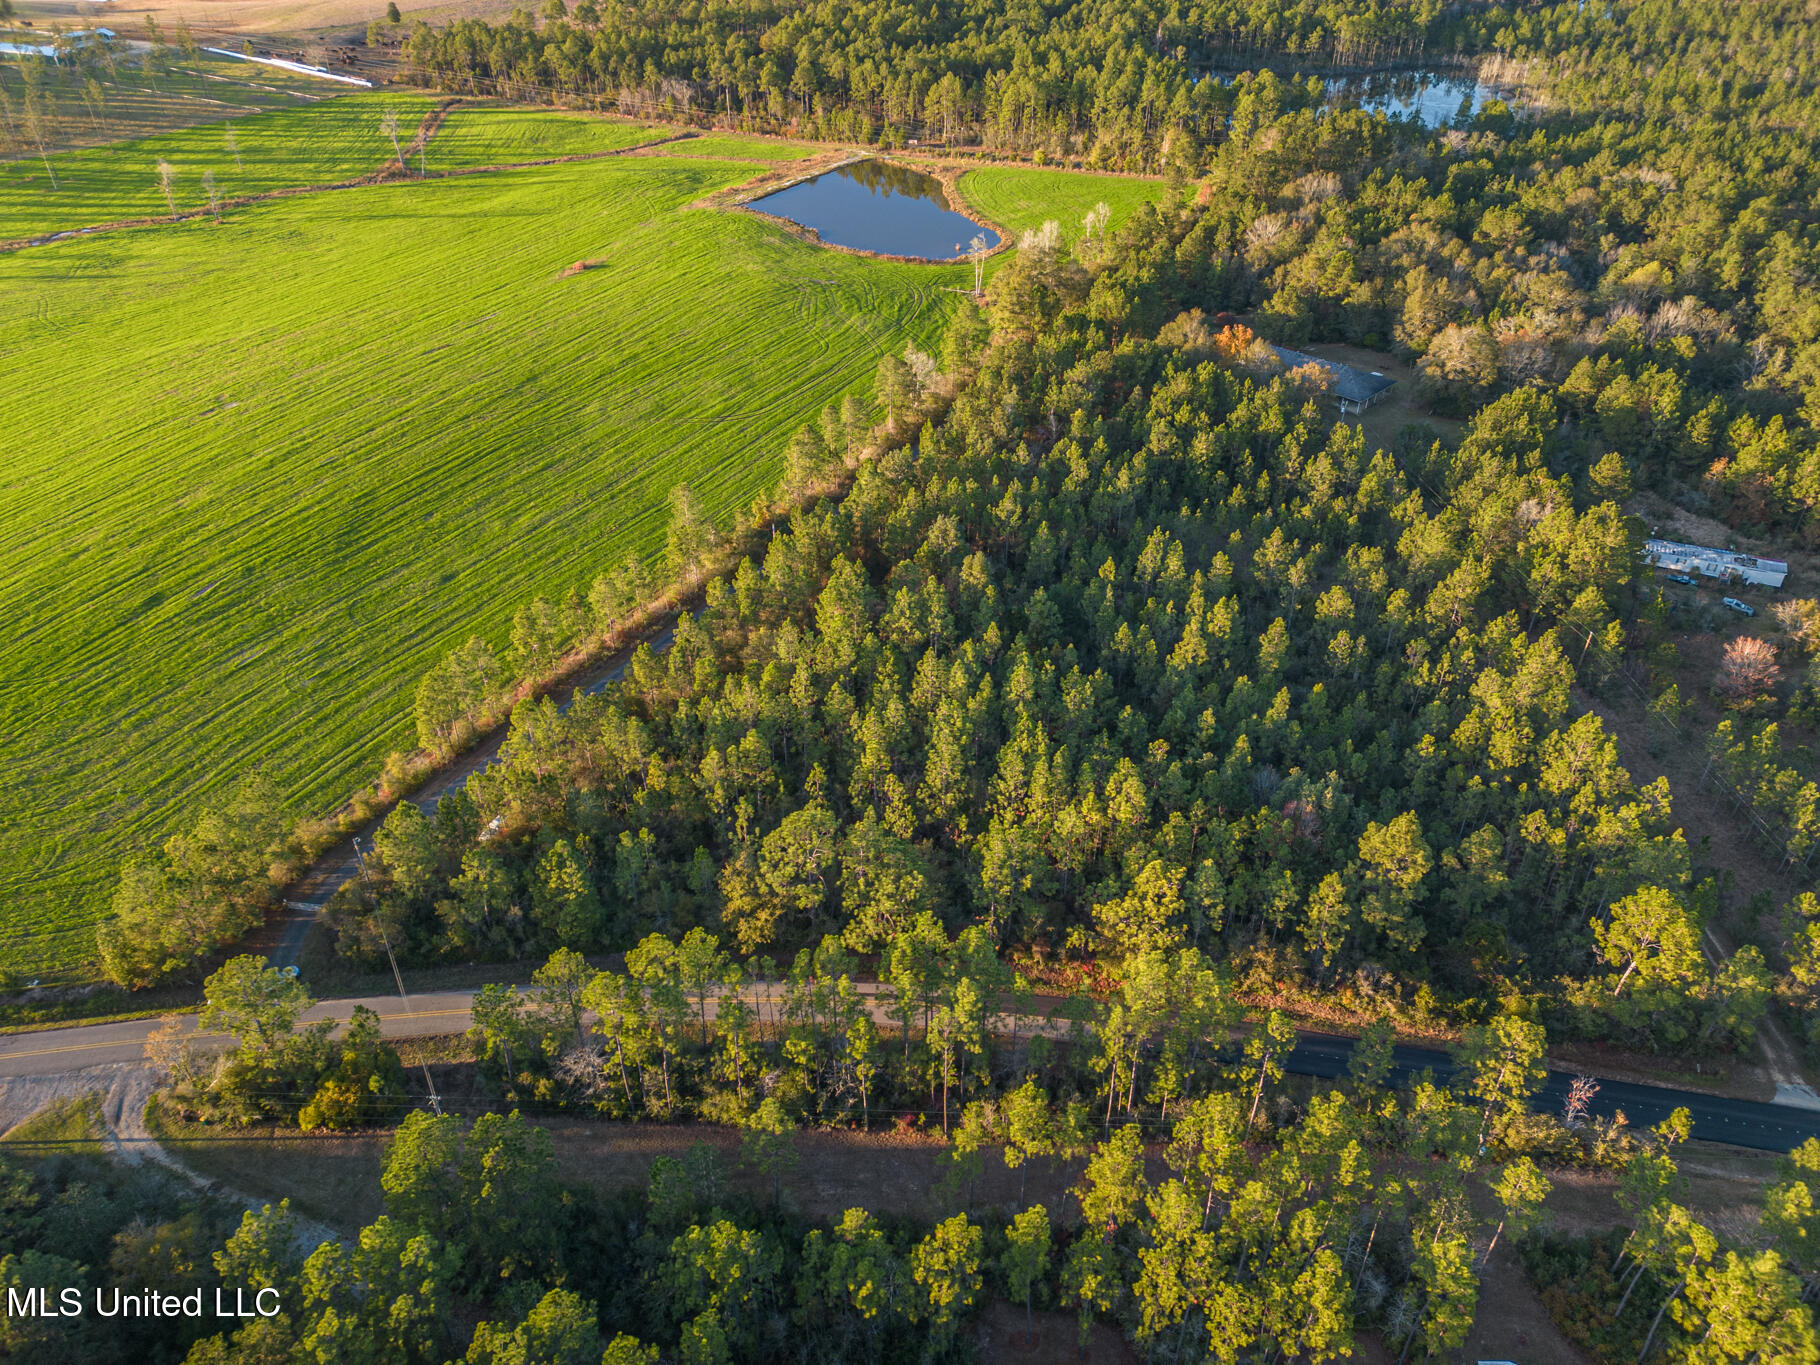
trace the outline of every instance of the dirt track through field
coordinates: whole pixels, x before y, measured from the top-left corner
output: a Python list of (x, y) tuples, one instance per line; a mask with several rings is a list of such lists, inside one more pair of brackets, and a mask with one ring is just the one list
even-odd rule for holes
[[(384, 817), (380, 815), (354, 835), (341, 839), (321, 854), (287, 891), (287, 915), (250, 936), (244, 945), (250, 950), (264, 952), (272, 966), (298, 967), (305, 943), (324, 903), (361, 870), (354, 840), (369, 837)], [(475, 747), (448, 764), (404, 800), (431, 816), (443, 797), (495, 763), (510, 732), (510, 724), (501, 724)], [(636, 651), (647, 644), (660, 654), (667, 650), (673, 637), (673, 614), (659, 614), (660, 628), (641, 634), (568, 681), (569, 696), (558, 708), (565, 712), (582, 695), (594, 693), (622, 677)]]
[(37, 237), (0, 241), (0, 252), (11, 252), (101, 233), (187, 222), (211, 217), (267, 201), (396, 183), (410, 183), (618, 157), (701, 136), (693, 130), (627, 147), (522, 161), (459, 168), (422, 175), (412, 174), (407, 165), (411, 157), (424, 149), (449, 112), (461, 101), (452, 99), (443, 101), (426, 113), (412, 142), (403, 148), (403, 166), (393, 157), (367, 175), (339, 181), (303, 186), (290, 186), (254, 194), (223, 199), (217, 208), (188, 209), (176, 214), (134, 218), (72, 228)]

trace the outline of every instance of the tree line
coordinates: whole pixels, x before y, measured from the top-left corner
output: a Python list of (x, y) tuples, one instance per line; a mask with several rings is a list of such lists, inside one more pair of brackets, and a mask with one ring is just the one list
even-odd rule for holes
[[(1473, 1322), (1484, 1265), (1513, 1245), (1572, 1334), (1597, 1347), (1616, 1339), (1678, 1360), (1820, 1360), (1808, 1298), (1820, 1141), (1785, 1160), (1754, 1233), (1725, 1236), (1690, 1210), (1674, 1152), (1689, 1130), (1685, 1110), (1649, 1132), (1588, 1119), (1584, 1086), (1557, 1116), (1531, 1112), (1544, 1039), (1535, 1024), (1507, 1014), (1464, 1038), (1452, 1083), (1392, 1075), (1389, 1029), (1368, 1031), (1339, 1081), (1317, 1090), (1282, 1085), (1280, 1020), (1267, 1019), (1198, 1084), (1172, 1086), (1184, 1054), (1165, 1045), (1143, 1056), (1144, 1092), (1163, 1101), (1168, 1120), (1087, 1108), (1054, 1088), (1028, 1046), (991, 1064), (1000, 1092), (969, 1100), (939, 1159), (947, 1173), (918, 1209), (850, 1209), (827, 1223), (805, 1218), (787, 1191), (800, 1168), (804, 1093), (773, 1076), (747, 1078), (736, 1161), (706, 1142), (654, 1161), (644, 1187), (605, 1190), (564, 1180), (552, 1137), (513, 1110), (467, 1118), (413, 1110), (390, 1136), (379, 1177), (386, 1213), (351, 1237), (318, 1241), (284, 1204), (243, 1213), (174, 1189), (173, 1178), (67, 1151), (23, 1164), (0, 1156), (0, 1282), (10, 1288), (273, 1289), (283, 1310), (221, 1332), (206, 1319), (114, 1324), (7, 1317), (0, 1345), (41, 1360), (234, 1362), (654, 1362), (935, 1361), (969, 1358), (970, 1319), (994, 1298), (1075, 1314), (1083, 1347), (1100, 1322), (1124, 1332), (1146, 1356), (1179, 1362), (1343, 1359), (1369, 1333), (1406, 1358), (1434, 1358), (1459, 1345)], [(703, 941), (644, 945), (624, 976), (582, 971), (560, 955), (540, 973), (539, 1026), (571, 1037), (562, 1051), (618, 1086), (626, 1033), (614, 1010), (630, 979), (660, 983), (651, 1006), (678, 1057), (732, 1047), (750, 1021), (701, 1009), (701, 991), (739, 979)], [(1552, 1184), (1530, 1151), (1557, 1165), (1568, 1150), (1618, 1171), (1619, 1231), (1593, 1238), (1551, 1235), (1544, 1203)], [(291, 1038), (289, 979), (249, 962), (211, 981), (211, 1008), (235, 1014), (242, 1054)], [(1121, 1091), (1119, 1024), (1174, 995), (1178, 1012), (1219, 987), (1192, 957), (1140, 964), (1096, 1024)], [(838, 1027), (847, 977), (792, 981), (795, 1000), (760, 1044), (807, 1068), (813, 1028)], [(949, 985), (949, 1001), (900, 999), (905, 1035), (942, 1047), (940, 1016), (962, 992)], [(976, 1194), (987, 1161), (1019, 1177), (984, 1202)], [(494, 1047), (499, 1027), (477, 1014), (476, 1032)]]
[[(879, 464), (844, 504), (806, 513), (762, 556), (682, 504), (663, 575), (636, 563), (523, 608), (508, 646), (470, 641), (423, 681), (417, 712), (425, 752), (445, 751), (497, 716), (522, 677), (617, 622), (645, 590), (686, 563), (718, 569), (708, 608), (680, 623), (672, 657), (635, 660), (632, 683), (561, 718), (527, 707), (513, 762), (425, 822), (402, 810), (386, 838), (388, 923), (419, 957), (630, 945), (647, 928), (818, 938), (822, 922), (939, 911), (1064, 954), (1127, 944), (1119, 919), (1174, 919), (1189, 943), (1259, 951), (1319, 986), (1400, 979), (1406, 1003), (1468, 1000), (1486, 980), (1548, 996), (1557, 1028), (1603, 1029), (1597, 922), (1646, 883), (1672, 893), (1692, 921), (1714, 912), (1718, 892), (1675, 837), (1667, 793), (1631, 782), (1596, 719), (1571, 720), (1567, 687), (1644, 688), (1672, 701), (1677, 607), (1635, 572), (1638, 526), (1621, 512), (1636, 486), (1669, 486), (1688, 508), (1806, 535), (1815, 485), (1804, 276), (1815, 188), (1800, 142), (1782, 132), (1811, 83), (1773, 80), (1767, 55), (1729, 87), (1682, 60), (1640, 63), (1682, 5), (1479, 14), (1508, 62), (1556, 63), (1520, 117), (1496, 102), (1447, 130), (1317, 106), (1311, 89), (1266, 73), (1252, 80), (1195, 163), (1205, 202), (1146, 213), (1120, 234), (1034, 233), (995, 280), (985, 316), (963, 307), (941, 357), (881, 366), (879, 397), (893, 418), (936, 423), (928, 440)], [(1426, 402), (1472, 416), (1453, 448), (1417, 425), (1377, 452), (1312, 408), (1308, 374), (1283, 375), (1261, 338), (1385, 345), (1417, 360)], [(1630, 1041), (1745, 1038), (1771, 978), (1749, 956), (1729, 974), (1696, 970)], [(803, 429), (785, 457), (799, 490), (853, 454), (858, 401)], [(1753, 42), (1800, 73), (1804, 30), (1771, 5)], [(1784, 704), (1775, 669), (1753, 665), (1745, 701), (1766, 721)], [(1690, 42), (1716, 52), (1745, 20), (1688, 11)], [(1799, 832), (1811, 774), (1787, 762), (1786, 826)], [(1542, 904), (1533, 932), (1509, 932), (1512, 906)]]
[(1637, 580), (1639, 530), (1587, 468), (1553, 396), (1527, 388), (1487, 404), (1458, 443), (1368, 452), (1357, 428), (1328, 420), (1299, 376), (1265, 373), (1193, 309), (1213, 251), (1210, 216), (1165, 208), (1136, 218), (1089, 272), (1056, 235), (1028, 244), (992, 285), (993, 344), (928, 392), (920, 441), (865, 465), (845, 499), (800, 512), (772, 542), (705, 586), (703, 609), (678, 618), (668, 656), (640, 649), (622, 682), (561, 712), (548, 700), (520, 706), (500, 762), (427, 814), (402, 806), (377, 834), (372, 887), (347, 887), (330, 911), (345, 953), (370, 958), (384, 935), (412, 961), (629, 948), (649, 932), (725, 931), (745, 950), (813, 944), (833, 929), (852, 953), (875, 954), (924, 912), (1055, 963), (1191, 947), (1306, 987), (1474, 1018), (1492, 993), (1531, 995), (1555, 1027), (1663, 1047), (1736, 1045), (1766, 1006), (1771, 978), (1760, 955), (1743, 954), (1721, 971), (1663, 956), (1646, 933), (1632, 967), (1632, 920), (1667, 914), (1692, 934), (1713, 903), (1674, 825), (1667, 788), (1633, 782), (1598, 716), (1574, 713), (1571, 688), (1608, 685), (1632, 635), (1645, 642), (1653, 587)]
[[(1677, 480), (1724, 517), (1811, 534), (1820, 478), (1812, 406), (1820, 337), (1807, 283), (1815, 276), (1814, 174), (1803, 129), (1816, 115), (1810, 29), (1793, 0), (1738, 10), (1654, 0), (1601, 7), (1379, 6), (1346, 14), (1275, 4), (1150, 12), (1069, 6), (1036, 27), (992, 8), (939, 7), (923, 22), (857, 22), (848, 6), (708, 7), (699, 25), (672, 27), (661, 9), (546, 6), (541, 30), (526, 14), (496, 29), (473, 19), (415, 30), (408, 47), (421, 79), (457, 89), (490, 78), (521, 89), (608, 94), (631, 114), (680, 117), (699, 107), (746, 125), (893, 146), (914, 135), (974, 141), (995, 152), (1199, 180), (1217, 238), (1214, 268), (1195, 301), (1208, 309), (1255, 310), (1257, 326), (1276, 342), (1343, 341), (1398, 352), (1421, 366), (1423, 394), (1438, 412), (1464, 416), (1504, 389), (1538, 386), (1558, 391), (1580, 439), (1620, 456), (1634, 474)], [(1378, 58), (1414, 49), (1472, 54), (1514, 94), (1443, 130), (1330, 105), (1321, 81), (1261, 71), (1226, 79), (1201, 78), (1211, 50), (1235, 47), (1299, 63), (1341, 51), (1362, 28), (1390, 34)]]

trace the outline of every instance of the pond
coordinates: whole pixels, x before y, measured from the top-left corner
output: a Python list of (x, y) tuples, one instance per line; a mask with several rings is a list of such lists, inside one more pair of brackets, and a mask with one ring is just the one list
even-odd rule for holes
[(1368, 112), (1381, 112), (1390, 117), (1412, 117), (1426, 128), (1437, 128), (1450, 124), (1464, 107), (1468, 115), (1475, 114), (1491, 99), (1497, 98), (1495, 90), (1468, 77), (1436, 71), (1413, 71), (1331, 79), (1326, 82), (1330, 97), (1340, 101), (1355, 101)]
[(813, 231), (825, 242), (858, 250), (937, 261), (953, 261), (968, 256), (973, 238), (983, 237), (989, 250), (1001, 244), (998, 234), (950, 207), (940, 182), (927, 175), (872, 159), (846, 164), (748, 204), (750, 208), (781, 217)]

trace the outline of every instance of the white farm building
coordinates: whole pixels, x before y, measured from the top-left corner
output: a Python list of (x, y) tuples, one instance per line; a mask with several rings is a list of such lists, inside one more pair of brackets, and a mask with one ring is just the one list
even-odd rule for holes
[(1788, 568), (1786, 562), (1760, 558), (1734, 551), (1649, 538), (1644, 544), (1644, 558), (1654, 567), (1673, 573), (1701, 576), (1730, 583), (1746, 583), (1775, 588), (1783, 586)]

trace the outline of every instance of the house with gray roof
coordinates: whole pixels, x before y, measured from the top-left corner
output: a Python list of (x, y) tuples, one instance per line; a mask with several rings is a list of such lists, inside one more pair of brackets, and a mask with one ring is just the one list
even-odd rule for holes
[(1364, 371), (1343, 363), (1325, 359), (1272, 344), (1270, 348), (1287, 370), (1312, 365), (1325, 372), (1329, 381), (1329, 388), (1343, 414), (1362, 413), (1384, 397), (1397, 382), (1380, 373)]

